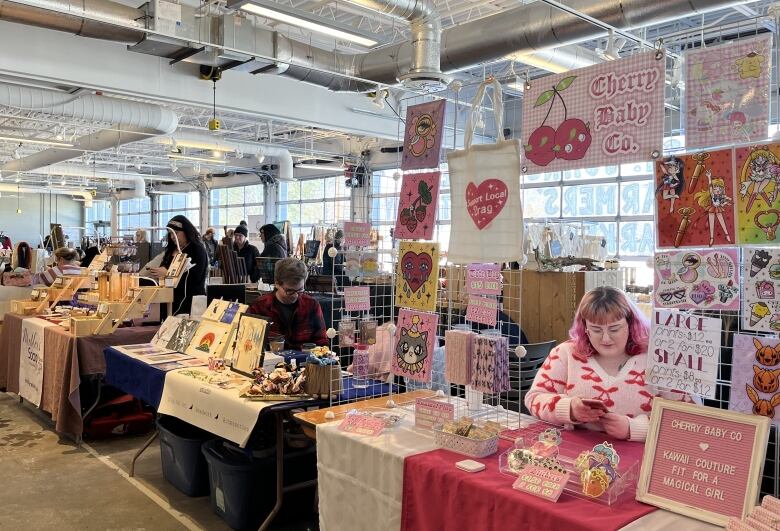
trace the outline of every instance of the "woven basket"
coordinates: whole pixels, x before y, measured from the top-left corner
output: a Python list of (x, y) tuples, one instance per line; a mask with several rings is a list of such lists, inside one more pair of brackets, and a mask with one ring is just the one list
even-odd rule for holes
[(486, 440), (478, 440), (442, 431), (442, 425), (438, 425), (434, 427), (434, 442), (438, 446), (466, 456), (481, 458), (489, 456), (497, 452), (499, 439), (498, 435)]

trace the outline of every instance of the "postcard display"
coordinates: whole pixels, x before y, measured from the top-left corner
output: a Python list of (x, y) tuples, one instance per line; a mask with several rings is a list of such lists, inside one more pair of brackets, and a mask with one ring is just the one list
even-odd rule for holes
[[(773, 37), (767, 35), (685, 52), (686, 99), (685, 120), (686, 146), (697, 151), (665, 155), (655, 162), (655, 218), (657, 247), (654, 259), (654, 299), (646, 382), (657, 389), (685, 392), (716, 403), (722, 408), (708, 414), (702, 406), (686, 405), (680, 409), (667, 403), (659, 413), (654, 400), (650, 431), (640, 481), (638, 499), (709, 522), (724, 524), (729, 517), (743, 518), (757, 502), (759, 487), (777, 496), (773, 486), (761, 485), (768, 431), (761, 422), (777, 427), (776, 409), (780, 402), (780, 346), (776, 337), (780, 329), (780, 241), (777, 236), (780, 219), (780, 144), (767, 142), (769, 78)], [(766, 477), (777, 477), (778, 463), (772, 458), (767, 463)], [(718, 433), (745, 439), (718, 443)]]

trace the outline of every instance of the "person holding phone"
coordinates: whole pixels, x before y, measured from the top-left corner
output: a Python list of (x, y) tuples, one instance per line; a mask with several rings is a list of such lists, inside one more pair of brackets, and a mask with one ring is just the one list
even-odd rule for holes
[(603, 431), (614, 438), (643, 442), (646, 438), (652, 401), (655, 396), (689, 402), (694, 401), (687, 394), (675, 391), (657, 393), (645, 384), (645, 374), (650, 324), (622, 291), (611, 287), (600, 287), (586, 293), (579, 305), (569, 334), (571, 338), (554, 349), (536, 375), (531, 388), (525, 397), (525, 405), (533, 415), (548, 422), (572, 425), (583, 425), (587, 428)]

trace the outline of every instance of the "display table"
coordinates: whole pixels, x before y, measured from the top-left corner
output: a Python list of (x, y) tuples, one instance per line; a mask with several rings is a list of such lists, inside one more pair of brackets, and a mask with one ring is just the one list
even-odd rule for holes
[(3, 322), (5, 314), (11, 311), (11, 300), (17, 300), (28, 299), (33, 288), (29, 287), (3, 286), (0, 286), (0, 323)]
[[(81, 375), (94, 374), (102, 374), (105, 370), (103, 351), (106, 345), (121, 345), (148, 342), (156, 333), (157, 327), (120, 328), (114, 334), (103, 336), (89, 336), (77, 338), (58, 326), (49, 326), (44, 333), (44, 373), (40, 409), (51, 414), (57, 432), (73, 436), (78, 440), (81, 436), (83, 429), (79, 391)], [(19, 366), (22, 322), (26, 317), (16, 314), (7, 314), (0, 336), (0, 388), (15, 393), (19, 393)]]

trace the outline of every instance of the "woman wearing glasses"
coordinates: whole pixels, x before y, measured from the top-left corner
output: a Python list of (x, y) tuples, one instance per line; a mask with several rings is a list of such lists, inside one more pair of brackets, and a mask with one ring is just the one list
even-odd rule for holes
[(561, 424), (583, 424), (587, 428), (604, 431), (614, 438), (645, 441), (654, 396), (691, 402), (689, 395), (674, 391), (658, 393), (645, 385), (649, 328), (649, 323), (622, 291), (609, 287), (599, 287), (585, 294), (578, 308), (570, 333), (570, 339), (553, 350), (535, 377), (532, 387), (525, 397), (525, 405), (533, 415), (546, 421)]
[(259, 298), (250, 306), (249, 313), (260, 315), (271, 319), (270, 333), (282, 334), (285, 339), (285, 347), (299, 350), (302, 344), (308, 342), (323, 346), (328, 344), (323, 314), (318, 302), (303, 291), (308, 270), (303, 262), (294, 258), (286, 258), (278, 261), (275, 266), (274, 275), (275, 291)]

